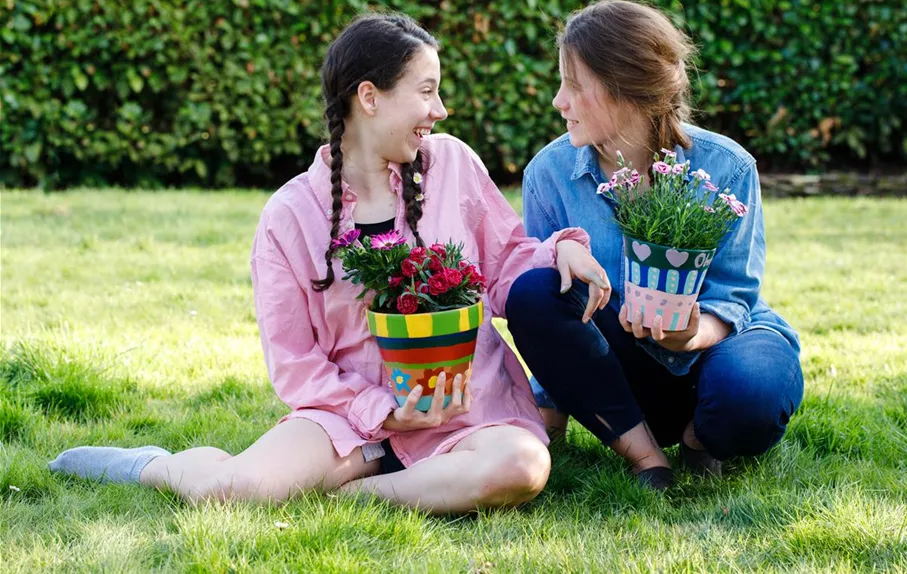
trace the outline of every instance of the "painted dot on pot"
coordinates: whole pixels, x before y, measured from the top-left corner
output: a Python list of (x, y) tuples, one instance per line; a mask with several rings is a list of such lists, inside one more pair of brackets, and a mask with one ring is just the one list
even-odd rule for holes
[(683, 302), (678, 302), (678, 307), (682, 307), (683, 306)]
[(645, 297), (646, 300), (650, 301), (654, 299), (654, 298), (651, 294), (647, 294)]
[(638, 290), (635, 291), (635, 296), (638, 297), (641, 295), (640, 291)]
[(662, 299), (660, 305), (663, 306), (667, 305), (668, 301), (667, 299)]

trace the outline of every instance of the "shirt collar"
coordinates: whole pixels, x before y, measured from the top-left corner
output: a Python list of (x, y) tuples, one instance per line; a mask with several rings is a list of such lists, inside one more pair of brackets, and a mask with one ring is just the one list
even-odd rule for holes
[[(319, 148), (307, 173), (310, 186), (326, 218), (331, 219), (333, 214), (332, 208), (333, 202), (332, 194), (330, 158), (330, 148), (327, 144)], [(391, 191), (396, 194), (402, 184), (400, 164), (391, 162), (387, 165), (391, 172), (390, 177)], [(357, 194), (351, 190), (347, 183), (341, 180), (341, 187), (342, 193), (341, 200), (344, 205), (356, 202)]]
[(576, 160), (573, 173), (570, 180), (576, 180), (587, 174), (591, 174), (596, 178), (600, 173), (600, 167), (598, 163), (598, 154), (593, 145), (587, 145), (577, 150), (576, 156)]

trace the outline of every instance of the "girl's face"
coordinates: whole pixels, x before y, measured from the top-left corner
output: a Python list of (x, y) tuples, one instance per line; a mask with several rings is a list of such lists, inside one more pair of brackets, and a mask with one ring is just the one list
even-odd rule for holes
[(435, 123), (445, 119), (448, 115), (439, 95), (440, 73), (440, 63), (437, 51), (426, 45), (410, 59), (403, 75), (391, 91), (377, 93), (377, 112), (372, 119), (373, 141), (377, 143), (377, 151), (384, 160), (399, 163), (410, 163), (414, 161), (424, 136), (430, 133)]
[(609, 150), (620, 149), (622, 141), (622, 135), (628, 126), (635, 123), (634, 111), (631, 106), (617, 102), (608, 92), (605, 87), (578, 57), (567, 59), (562, 49), (559, 64), (561, 81), (559, 89), (552, 103), (565, 120), (571, 143), (575, 147), (597, 144)]

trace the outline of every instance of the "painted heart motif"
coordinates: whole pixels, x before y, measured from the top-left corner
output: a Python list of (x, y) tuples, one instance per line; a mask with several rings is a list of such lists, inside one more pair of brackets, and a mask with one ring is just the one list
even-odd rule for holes
[(666, 252), (666, 257), (669, 262), (675, 267), (679, 267), (685, 263), (689, 257), (689, 253), (685, 252), (681, 252), (674, 249), (668, 249)]
[(639, 259), (640, 261), (644, 261), (651, 253), (651, 248), (647, 245), (632, 241), (632, 249), (634, 253)]

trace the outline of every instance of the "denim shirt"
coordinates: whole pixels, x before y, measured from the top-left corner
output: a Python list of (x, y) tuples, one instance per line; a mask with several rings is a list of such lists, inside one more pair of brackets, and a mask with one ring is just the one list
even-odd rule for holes
[[(726, 137), (685, 123), (684, 128), (693, 141), (690, 149), (675, 148), (678, 163), (690, 160), (691, 170), (702, 168), (711, 175), (711, 181), (722, 191), (726, 188), (748, 207), (748, 213), (738, 220), (721, 242), (704, 281), (698, 300), (702, 312), (714, 315), (732, 327), (731, 336), (753, 329), (770, 329), (785, 337), (798, 354), (800, 349), (798, 337), (794, 329), (772, 310), (760, 296), (766, 253), (763, 215), (759, 181), (755, 159), (738, 144)], [(602, 172), (594, 146), (574, 148), (565, 134), (542, 149), (526, 167), (523, 182), (524, 223), (528, 234), (543, 240), (558, 230), (568, 227), (581, 227), (590, 234), (593, 255), (606, 271), (614, 293), (619, 293), (622, 305), (626, 272), (621, 230), (614, 220), (613, 200), (597, 193), (598, 185), (610, 180), (610, 174)], [(663, 348), (650, 338), (637, 341), (649, 354), (676, 376), (686, 374), (701, 352), (673, 352)], [(613, 296), (610, 305), (617, 305), (617, 298)]]

